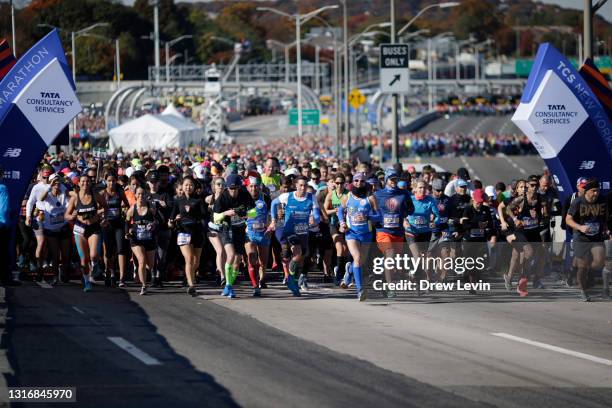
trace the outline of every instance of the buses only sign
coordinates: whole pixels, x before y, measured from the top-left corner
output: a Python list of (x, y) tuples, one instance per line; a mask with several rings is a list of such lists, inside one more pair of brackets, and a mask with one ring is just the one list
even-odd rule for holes
[(409, 90), (409, 80), (408, 71), (409, 63), (408, 44), (380, 44), (380, 84), (382, 93), (407, 93)]

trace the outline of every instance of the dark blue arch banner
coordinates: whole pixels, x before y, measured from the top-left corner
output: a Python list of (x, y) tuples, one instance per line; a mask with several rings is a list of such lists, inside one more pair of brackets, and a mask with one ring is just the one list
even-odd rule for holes
[(597, 177), (604, 194), (609, 191), (612, 178), (612, 125), (604, 108), (593, 91), (584, 79), (566, 58), (550, 44), (546, 43), (540, 46), (520, 103), (512, 120), (528, 137), (549, 168), (562, 198), (572, 194), (575, 190), (577, 177)]
[(9, 191), (11, 214), (11, 222), (16, 222), (22, 200), (34, 172), (44, 153), (54, 141), (58, 135), (81, 110), (81, 106), (76, 96), (75, 88), (58, 32), (54, 30), (44, 37), (21, 57), (0, 82), (0, 163), (4, 171), (4, 181)]

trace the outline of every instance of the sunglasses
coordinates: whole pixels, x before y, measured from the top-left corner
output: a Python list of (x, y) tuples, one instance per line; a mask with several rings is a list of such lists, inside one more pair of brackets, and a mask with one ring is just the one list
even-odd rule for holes
[(336, 180), (334, 183), (337, 184), (342, 184), (345, 182)]
[(530, 187), (537, 187), (537, 184), (529, 184)]
[(358, 180), (353, 180), (353, 183), (364, 183), (365, 181), (366, 180), (356, 179)]

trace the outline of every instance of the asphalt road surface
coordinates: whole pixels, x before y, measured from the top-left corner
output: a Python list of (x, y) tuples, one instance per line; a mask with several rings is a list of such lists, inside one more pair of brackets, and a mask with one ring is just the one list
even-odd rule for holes
[(452, 115), (447, 117), (443, 117), (430, 123), (421, 129), (420, 132), (429, 133), (459, 133), (472, 136), (481, 133), (491, 132), (498, 134), (515, 134), (519, 135), (524, 134), (511, 121), (511, 115), (495, 115), (491, 116), (463, 115)]
[[(459, 293), (435, 293), (420, 297), (405, 293), (392, 303), (376, 296), (364, 303), (357, 302), (352, 291), (339, 289), (318, 282), (315, 275), (310, 291), (296, 300), (277, 282), (258, 299), (250, 297), (250, 291), (242, 283), (236, 300), (223, 299), (216, 288), (201, 284), (196, 298), (188, 297), (178, 285), (139, 296), (135, 287), (124, 290), (96, 286), (94, 293), (84, 294), (77, 282), (52, 288), (31, 283), (7, 290), (3, 320), (1, 366), (7, 386), (76, 386), (78, 406), (177, 406), (242, 406), (255, 407), (288, 406), (514, 407), (609, 407), (612, 396), (612, 303), (598, 300), (588, 304), (576, 302), (574, 290), (557, 288), (531, 292), (527, 299), (505, 293), (497, 283), (492, 292), (470, 297)], [(38, 404), (25, 404), (16, 406), (45, 406)]]

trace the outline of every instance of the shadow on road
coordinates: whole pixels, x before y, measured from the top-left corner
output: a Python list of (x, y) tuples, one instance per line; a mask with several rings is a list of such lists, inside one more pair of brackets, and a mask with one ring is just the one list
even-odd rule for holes
[[(26, 284), (20, 287), (7, 289), (2, 308), (8, 308), (6, 328), (2, 336), (1, 347), (6, 351), (10, 367), (3, 372), (8, 387), (75, 387), (78, 406), (116, 407), (120, 406), (173, 407), (201, 407), (205, 406), (224, 407), (238, 406), (228, 391), (210, 375), (197, 369), (185, 358), (177, 353), (151, 322), (146, 312), (136, 303), (130, 300), (128, 292), (115, 290), (98, 290), (86, 295), (72, 285), (43, 289), (34, 284)], [(110, 341), (107, 337), (121, 337), (161, 363), (157, 365), (147, 365)]]

